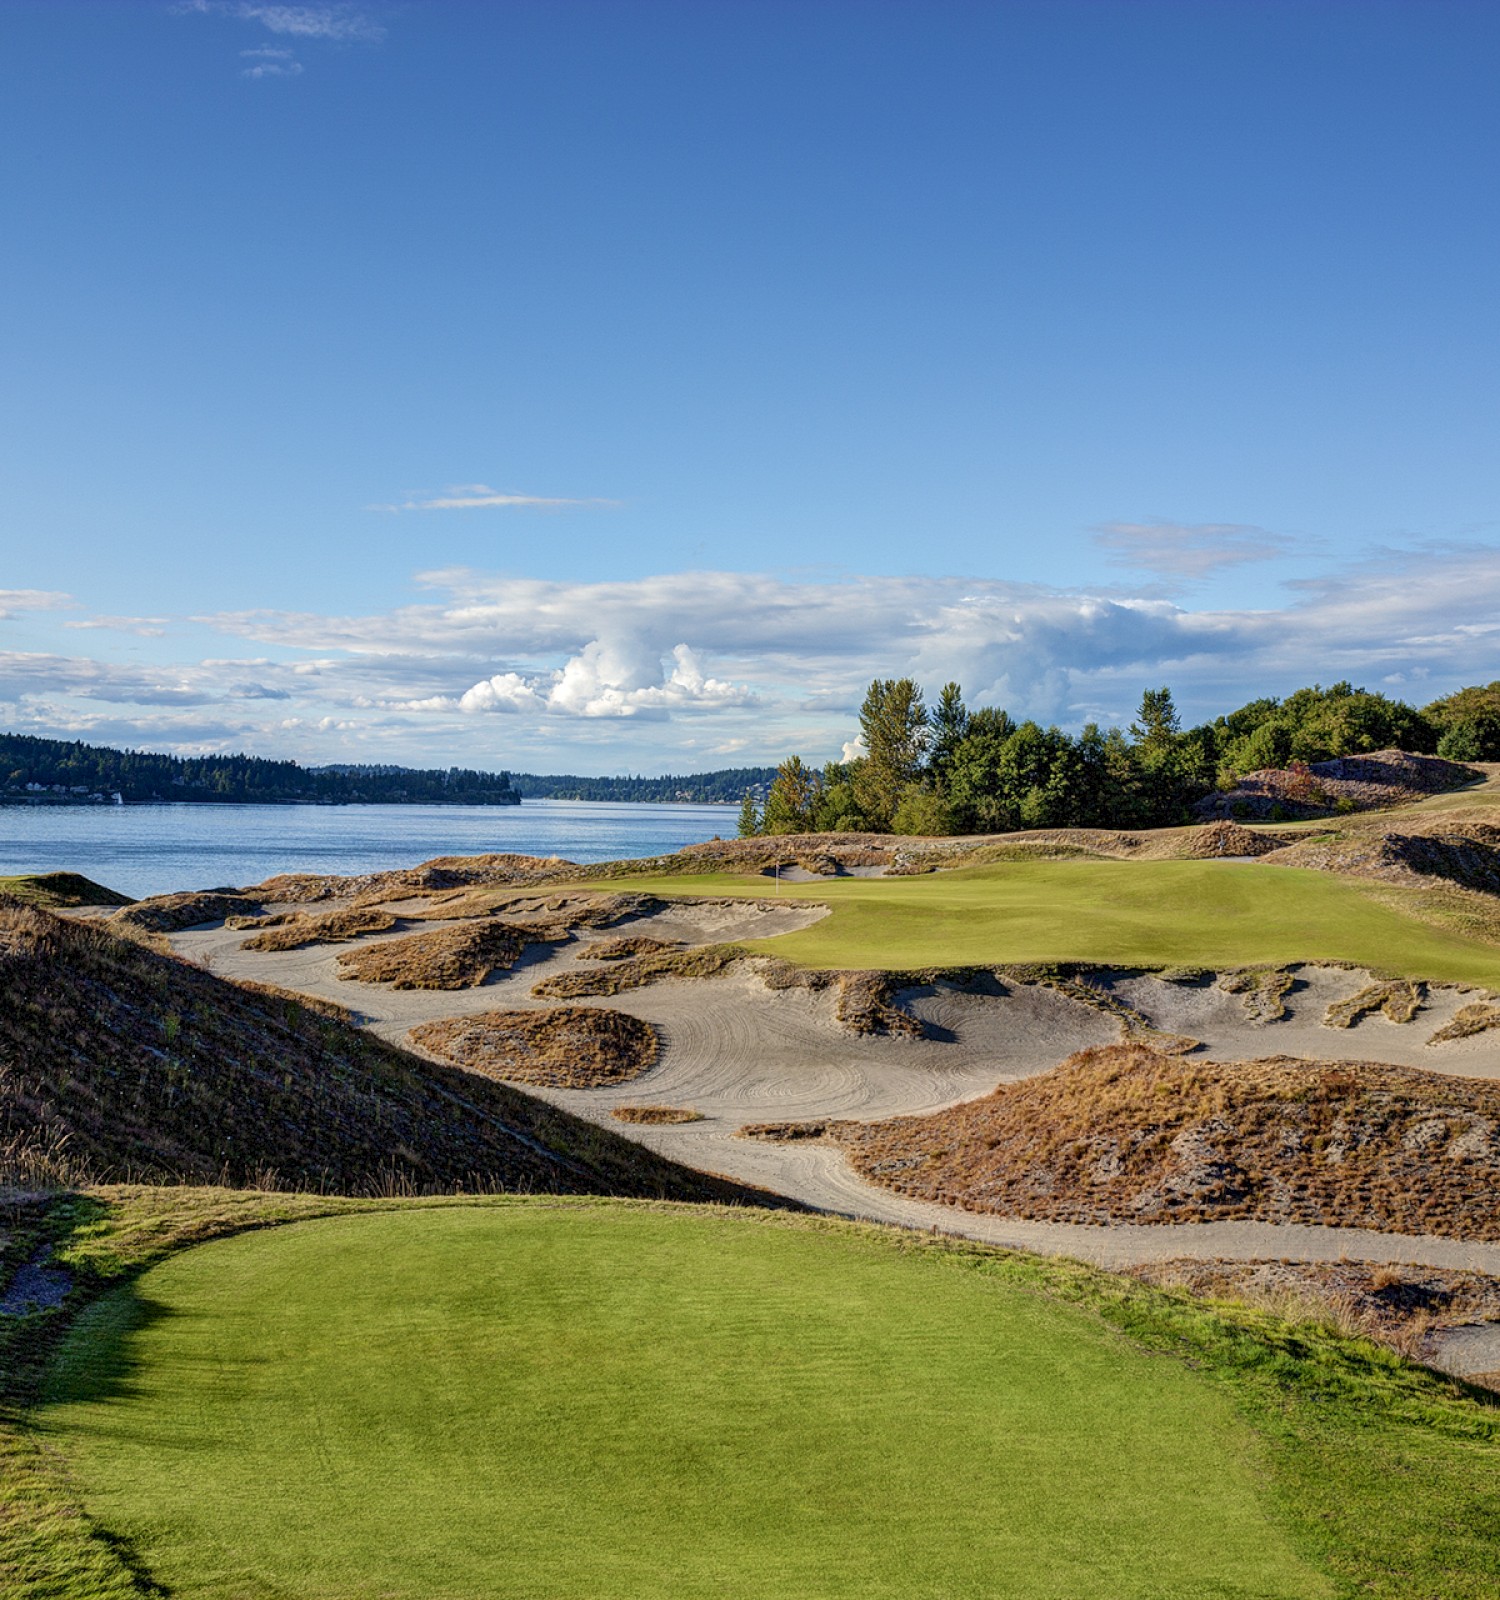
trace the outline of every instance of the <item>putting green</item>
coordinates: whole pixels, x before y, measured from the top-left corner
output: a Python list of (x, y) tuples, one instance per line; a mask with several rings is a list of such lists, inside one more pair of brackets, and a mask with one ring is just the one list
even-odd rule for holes
[(1069, 961), (1127, 965), (1220, 967), (1304, 961), (1345, 961), (1436, 980), (1500, 985), (1500, 948), (1420, 920), (1421, 891), (1391, 889), (1332, 874), (1259, 862), (1067, 860), (1011, 863), (907, 877), (784, 884), (775, 892), (764, 879), (725, 875), (633, 879), (630, 887), (670, 895), (735, 893), (817, 900), (832, 907), (831, 915), (805, 930), (758, 942), (753, 948), (810, 966), (899, 970), (931, 966)]
[(472, 1600), (482, 1597), (1007, 1597), (1070, 1600), (1328, 1596), (1331, 1592), (1269, 1512), (1260, 1448), (1217, 1387), (1173, 1360), (1144, 1353), (1085, 1314), (868, 1236), (740, 1217), (511, 1203), (364, 1214), (251, 1233), (177, 1255), (88, 1311), (68, 1337), (40, 1423), (71, 1464), (86, 1510), (175, 1596)]

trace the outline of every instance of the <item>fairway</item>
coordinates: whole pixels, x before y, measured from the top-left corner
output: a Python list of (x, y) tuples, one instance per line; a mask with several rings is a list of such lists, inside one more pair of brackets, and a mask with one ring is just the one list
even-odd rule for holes
[(631, 887), (662, 894), (778, 894), (828, 903), (832, 914), (804, 930), (756, 942), (750, 948), (813, 967), (906, 970), (931, 966), (1076, 961), (1133, 966), (1229, 967), (1250, 964), (1337, 960), (1440, 981), (1500, 984), (1500, 948), (1446, 931), (1396, 907), (1399, 903), (1419, 904), (1418, 891), (1374, 887), (1351, 878), (1262, 862), (1065, 860), (1009, 863), (904, 877), (785, 883), (773, 892), (764, 879), (726, 875), (633, 879)]
[(1333, 1591), (1304, 1561), (1270, 1512), (1259, 1446), (1216, 1387), (1174, 1360), (1144, 1353), (1084, 1313), (866, 1235), (755, 1217), (532, 1202), (383, 1212), (307, 1222), (205, 1245), (176, 1256), (88, 1310), (70, 1335), (39, 1421), (70, 1463), (86, 1508), (169, 1592), (202, 1600), (531, 1597), (1003, 1597), (1079, 1600), (1326, 1596)]

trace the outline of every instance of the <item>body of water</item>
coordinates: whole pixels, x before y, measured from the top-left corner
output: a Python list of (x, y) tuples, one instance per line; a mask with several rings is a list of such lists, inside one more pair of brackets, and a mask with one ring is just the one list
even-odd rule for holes
[(279, 872), (354, 874), (410, 866), (435, 856), (507, 852), (565, 858), (582, 863), (655, 855), (736, 831), (737, 807), (726, 806), (527, 800), (517, 807), (461, 807), (429, 805), (279, 805), (153, 804), (122, 806), (0, 807), (0, 875), (73, 870), (131, 897), (225, 885), (248, 886)]

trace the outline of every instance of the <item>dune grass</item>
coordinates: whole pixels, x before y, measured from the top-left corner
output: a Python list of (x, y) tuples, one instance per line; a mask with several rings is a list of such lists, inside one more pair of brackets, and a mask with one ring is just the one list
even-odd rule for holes
[[(805, 929), (746, 944), (748, 948), (812, 967), (908, 970), (929, 967), (1068, 961), (1150, 967), (1242, 967), (1324, 960), (1348, 962), (1406, 976), (1495, 986), (1500, 983), (1500, 947), (1422, 919), (1428, 903), (1424, 892), (1261, 862), (1072, 860), (1017, 862), (908, 877), (781, 884), (782, 896), (827, 903), (832, 914)], [(719, 874), (692, 880), (692, 893), (765, 895), (764, 880)], [(684, 894), (684, 880), (665, 877), (641, 884), (657, 894)]]
[(58, 1360), (42, 1426), (68, 1457), (88, 1511), (174, 1596), (378, 1596), (939, 1596), (1027, 1597), (1318, 1596), (1333, 1592), (1268, 1506), (1263, 1448), (1224, 1396), (1177, 1363), (1151, 1358), (1080, 1312), (860, 1237), (780, 1228), (737, 1218), (531, 1206), (365, 1214), (247, 1235), (179, 1255), (86, 1312)]

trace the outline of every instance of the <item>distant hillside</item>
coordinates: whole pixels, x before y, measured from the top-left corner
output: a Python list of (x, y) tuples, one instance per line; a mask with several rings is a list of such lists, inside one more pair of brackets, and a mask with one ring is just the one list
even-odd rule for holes
[(749, 1196), (736, 1186), (688, 1170), (501, 1084), (408, 1054), (291, 995), (242, 987), (84, 924), (9, 900), (0, 903), (0, 1184), (130, 1180), (210, 1182), (359, 1194), (482, 1188), (726, 1200)]
[(421, 770), (392, 767), (334, 766), (307, 769), (292, 761), (276, 761), (240, 754), (186, 758), (12, 734), (0, 734), (0, 803), (106, 803), (116, 794), (125, 802), (386, 803), (517, 804), (520, 798), (505, 775), (457, 768)]
[(774, 766), (715, 770), (703, 773), (655, 777), (593, 777), (570, 774), (541, 775), (521, 773), (510, 773), (510, 783), (524, 798), (546, 798), (600, 801), (711, 803), (738, 804), (748, 791), (762, 798), (777, 774)]

